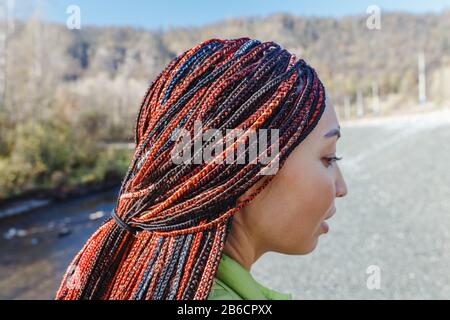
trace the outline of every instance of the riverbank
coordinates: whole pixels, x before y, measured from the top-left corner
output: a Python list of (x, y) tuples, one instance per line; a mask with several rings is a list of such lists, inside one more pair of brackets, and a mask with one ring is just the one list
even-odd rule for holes
[(121, 178), (117, 177), (106, 181), (85, 184), (72, 187), (32, 190), (18, 196), (7, 199), (0, 202), (0, 220), (6, 218), (26, 213), (38, 209), (42, 209), (51, 205), (71, 199), (75, 200), (90, 194), (95, 194), (109, 191), (118, 188), (121, 182)]

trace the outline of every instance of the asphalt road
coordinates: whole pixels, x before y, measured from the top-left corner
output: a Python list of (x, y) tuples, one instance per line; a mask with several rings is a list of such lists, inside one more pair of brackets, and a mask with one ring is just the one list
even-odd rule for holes
[(330, 221), (330, 232), (321, 238), (315, 251), (305, 256), (290, 256), (270, 253), (262, 257), (254, 266), (253, 273), (256, 279), (268, 286), (283, 292), (291, 292), (296, 299), (450, 299), (450, 111), (385, 120), (354, 123), (342, 123), (343, 133), (338, 145), (338, 154), (344, 158), (340, 163), (348, 188), (348, 197), (336, 201), (337, 213)]

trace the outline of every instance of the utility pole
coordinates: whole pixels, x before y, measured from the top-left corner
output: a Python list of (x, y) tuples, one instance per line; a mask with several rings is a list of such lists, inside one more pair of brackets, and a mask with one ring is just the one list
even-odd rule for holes
[(14, 33), (15, 26), (14, 13), (15, 4), (15, 0), (1, 0), (0, 3), (0, 100), (0, 105), (4, 105), (6, 102), (6, 98), (8, 66), (8, 37)]
[(372, 107), (373, 113), (375, 116), (379, 116), (380, 112), (380, 108), (379, 91), (379, 87), (377, 82), (373, 82), (372, 87)]
[(41, 20), (42, 18), (42, 1), (38, 0), (36, 6), (37, 6), (36, 11), (36, 25), (34, 31), (35, 31), (34, 38), (34, 53), (35, 57), (34, 62), (34, 77), (33, 81), (38, 81), (42, 76), (43, 48), (42, 44), (43, 40), (43, 25)]
[(426, 94), (426, 66), (425, 55), (423, 51), (421, 51), (418, 56), (418, 83), (419, 103), (422, 104), (426, 103), (427, 99)]
[(7, 10), (5, 4), (5, 0), (0, 3), (0, 98), (1, 96), (0, 106), (4, 107), (6, 90), (6, 73), (7, 37), (8, 30), (7, 17)]
[(360, 118), (364, 116), (364, 109), (363, 94), (361, 90), (358, 90), (357, 95), (357, 117)]
[(345, 120), (349, 120), (350, 118), (350, 98), (347, 96), (345, 96), (344, 101), (344, 116)]
[(17, 0), (7, 0), (7, 14), (8, 30), (9, 28), (8, 33), (12, 35), (15, 31), (15, 17), (14, 19), (15, 1)]

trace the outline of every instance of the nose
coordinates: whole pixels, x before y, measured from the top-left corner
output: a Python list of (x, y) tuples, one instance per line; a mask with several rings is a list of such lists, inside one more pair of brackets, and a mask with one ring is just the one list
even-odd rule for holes
[(347, 195), (348, 189), (347, 191), (347, 186), (344, 179), (339, 167), (336, 164), (335, 168), (336, 166), (336, 197), (344, 197)]

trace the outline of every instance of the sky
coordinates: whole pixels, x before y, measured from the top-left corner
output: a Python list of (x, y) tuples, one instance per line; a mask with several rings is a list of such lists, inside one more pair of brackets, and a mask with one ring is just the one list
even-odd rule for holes
[(216, 22), (224, 19), (238, 17), (263, 17), (278, 12), (285, 12), (302, 16), (332, 16), (337, 17), (347, 15), (357, 15), (366, 14), (367, 7), (371, 5), (378, 5), (382, 11), (404, 11), (413, 13), (434, 12), (439, 12), (445, 8), (450, 9), (450, 0), (373, 0), (369, 1), (363, 0), (318, 0), (314, 1), (308, 0), (170, 0), (49, 0), (16, 0), (16, 15), (24, 19), (40, 2), (44, 19), (52, 22), (65, 23), (69, 15), (66, 10), (69, 5), (77, 5), (80, 9), (82, 25), (115, 26), (127, 26), (140, 27), (148, 29), (165, 29), (169, 27), (190, 26), (200, 26)]

